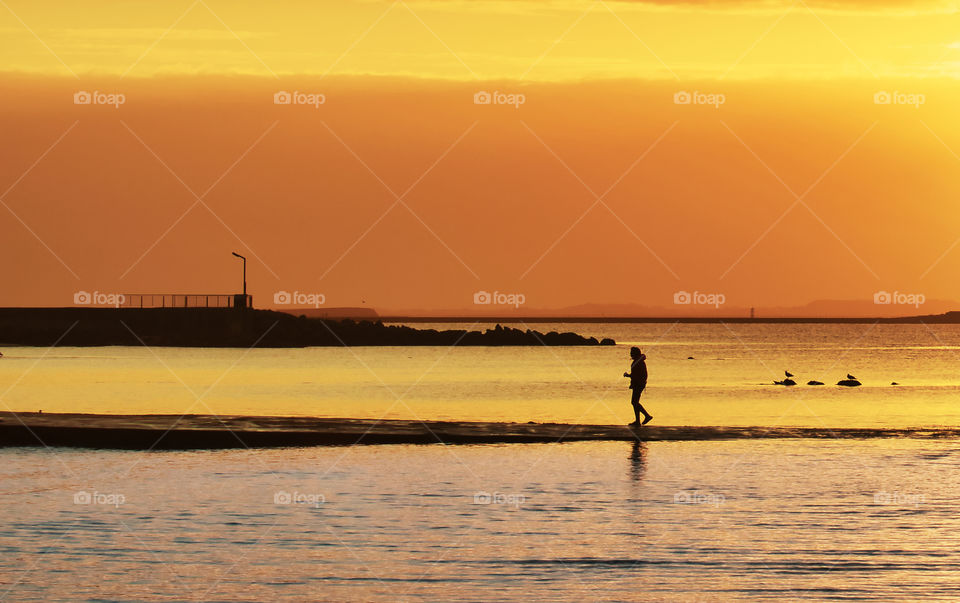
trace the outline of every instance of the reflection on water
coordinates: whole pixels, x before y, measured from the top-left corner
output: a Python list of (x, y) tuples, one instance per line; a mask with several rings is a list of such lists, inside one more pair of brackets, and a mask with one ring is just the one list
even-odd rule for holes
[[(12, 410), (58, 412), (268, 414), (371, 418), (528, 421), (626, 424), (632, 417), (626, 380), (620, 375), (629, 368), (626, 345), (611, 347), (569, 348), (415, 348), (202, 349), (123, 347), (101, 348), (6, 348), (0, 363), (0, 389), (12, 387), (3, 400)], [(541, 329), (573, 330), (643, 346), (651, 378), (643, 400), (660, 425), (742, 425), (835, 427), (904, 427), (960, 424), (960, 370), (960, 325), (772, 325), (596, 324), (534, 326)], [(819, 379), (828, 385), (785, 387), (771, 385), (788, 369), (800, 384)], [(865, 384), (854, 390), (831, 385), (850, 371)]]
[(391, 446), (240, 451), (148, 453), (10, 449), (0, 451), (4, 513), (0, 518), (0, 571), (9, 600), (406, 600), (410, 599), (479, 600), (529, 597), (567, 600), (720, 599), (764, 597), (954, 599), (960, 596), (960, 556), (957, 552), (960, 441), (799, 440), (630, 444), (626, 442), (471, 446)]
[(631, 446), (630, 463), (630, 474), (632, 479), (637, 481), (641, 480), (645, 471), (645, 457), (647, 446), (647, 442), (638, 441), (634, 441)]

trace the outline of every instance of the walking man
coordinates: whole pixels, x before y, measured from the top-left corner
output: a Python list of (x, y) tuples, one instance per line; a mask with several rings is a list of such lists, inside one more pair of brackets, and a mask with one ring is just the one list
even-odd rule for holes
[[(646, 386), (648, 374), (647, 368), (645, 362), (645, 356), (638, 347), (631, 347), (630, 354), (632, 360), (631, 365), (631, 371), (628, 373), (624, 373), (624, 377), (630, 378), (630, 388), (632, 391), (631, 403), (635, 414), (635, 421), (630, 425), (644, 425), (654, 418), (648, 413), (640, 403), (640, 397)], [(641, 423), (640, 416), (641, 412), (645, 417)]]

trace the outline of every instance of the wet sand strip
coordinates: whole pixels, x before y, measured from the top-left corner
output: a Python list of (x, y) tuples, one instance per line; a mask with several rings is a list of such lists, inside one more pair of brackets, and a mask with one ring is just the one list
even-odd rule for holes
[(828, 439), (916, 438), (930, 439), (960, 438), (960, 428), (851, 428), (664, 426), (650, 425), (635, 429), (626, 426), (543, 423), (471, 422), (289, 417), (190, 415), (119, 415), (0, 412), (0, 447), (21, 446), (71, 447), (132, 450), (209, 449), (354, 445), (361, 444), (436, 444), (533, 443), (587, 441), (694, 441), (789, 438)]

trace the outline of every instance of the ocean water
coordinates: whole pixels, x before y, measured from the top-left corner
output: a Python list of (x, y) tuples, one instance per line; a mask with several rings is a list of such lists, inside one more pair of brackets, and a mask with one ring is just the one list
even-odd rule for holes
[(531, 600), (948, 600), (960, 598), (960, 555), (957, 551), (960, 441), (900, 440), (762, 440), (729, 442), (520, 444), (473, 446), (388, 446), (148, 453), (25, 449), (0, 449), (4, 512), (0, 518), (0, 599), (16, 601)]
[[(960, 513), (960, 439), (826, 439), (806, 440), (333, 447), (216, 451), (152, 452), (27, 448), (0, 448), (0, 601), (530, 600), (957, 600), (960, 596)], [(4, 348), (0, 366), (0, 399), (5, 410), (61, 412), (285, 414), (325, 416), (626, 423), (631, 417), (625, 378), (629, 344), (645, 348), (651, 375), (645, 403), (661, 425), (952, 426), (960, 425), (960, 327), (933, 325), (645, 325), (585, 324), (560, 328), (619, 340), (615, 348), (376, 348), (273, 350), (110, 348)], [(831, 383), (851, 372), (865, 382), (862, 388), (774, 386), (784, 371)]]
[[(627, 382), (621, 374), (629, 368), (628, 346), (640, 345), (647, 354), (650, 380), (643, 402), (661, 425), (773, 425), (819, 427), (960, 425), (960, 325), (782, 325), (592, 324), (514, 325), (523, 328), (569, 330), (599, 337), (615, 337), (619, 346), (557, 348), (383, 347), (280, 349), (205, 349), (122, 347), (88, 348), (5, 348), (0, 364), (0, 408), (23, 411), (114, 413), (172, 413), (263, 414), (371, 418), (536, 421), (619, 424), (632, 420)], [(788, 369), (802, 385), (811, 379), (826, 382), (827, 386), (774, 386)], [(865, 384), (854, 390), (833, 385), (850, 372)], [(485, 328), (489, 325), (416, 325), (441, 328)]]

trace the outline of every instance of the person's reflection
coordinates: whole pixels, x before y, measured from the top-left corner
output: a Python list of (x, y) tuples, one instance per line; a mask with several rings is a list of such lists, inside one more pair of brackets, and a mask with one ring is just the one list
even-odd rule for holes
[(646, 470), (646, 460), (647, 446), (646, 442), (638, 440), (634, 440), (632, 444), (632, 448), (630, 456), (630, 474), (632, 479), (638, 482), (642, 480)]

